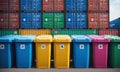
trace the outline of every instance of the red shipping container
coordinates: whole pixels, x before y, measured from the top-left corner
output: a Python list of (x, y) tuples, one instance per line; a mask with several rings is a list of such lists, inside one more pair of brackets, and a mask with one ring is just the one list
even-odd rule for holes
[(118, 29), (118, 34), (120, 37), (120, 29)]
[(109, 0), (88, 0), (88, 11), (109, 11)]
[(12, 11), (18, 11), (19, 9), (19, 0), (0, 0), (0, 10), (5, 11), (9, 11), (7, 10)]
[(43, 0), (43, 11), (54, 11), (54, 10), (53, 6), (54, 8), (53, 4), (54, 6), (54, 1), (52, 0)]
[(9, 10), (16, 11), (20, 10), (19, 9), (19, 0), (10, 0), (9, 3)]
[(15, 29), (19, 28), (19, 14), (17, 13), (9, 13), (9, 29)]
[(54, 11), (64, 11), (64, 0), (54, 0)]
[(118, 36), (119, 34), (117, 29), (100, 29), (99, 31), (99, 35), (113, 35)]
[(43, 11), (49, 12), (50, 11), (64, 11), (64, 0), (43, 0)]
[(8, 28), (8, 21), (9, 23), (8, 13), (0, 13), (0, 28)]
[(96, 13), (92, 12), (94, 13), (88, 13), (88, 28), (102, 29), (107, 28), (109, 27), (108, 22), (109, 24), (109, 17), (108, 13), (104, 12), (106, 13), (102, 12), (104, 13)]
[(8, 6), (9, 8), (8, 3), (10, 1), (7, 0), (0, 0), (0, 10), (8, 10), (9, 9)]
[(19, 28), (19, 14), (17, 13), (0, 13), (0, 28), (5, 29), (15, 29)]

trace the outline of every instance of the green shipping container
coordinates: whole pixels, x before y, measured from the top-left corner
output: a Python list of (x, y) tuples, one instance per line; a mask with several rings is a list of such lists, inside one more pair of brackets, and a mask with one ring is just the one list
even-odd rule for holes
[(120, 37), (116, 36), (104, 36), (110, 39), (111, 41), (109, 45), (109, 61), (110, 67), (115, 68), (120, 68)]
[(0, 30), (0, 34), (1, 36), (6, 35), (19, 35), (19, 31), (17, 30)]
[(52, 31), (52, 35), (59, 35), (57, 34), (62, 35), (71, 35), (69, 36), (74, 35), (98, 35), (98, 30), (94, 30), (86, 29), (79, 29), (81, 30), (77, 29), (64, 29), (60, 30), (62, 29), (56, 30), (53, 29)]
[(43, 28), (53, 28), (54, 21), (54, 17), (53, 13), (43, 13)]
[(43, 28), (52, 28), (50, 29), (54, 28), (56, 29), (63, 28), (64, 28), (64, 14), (62, 13), (43, 13)]

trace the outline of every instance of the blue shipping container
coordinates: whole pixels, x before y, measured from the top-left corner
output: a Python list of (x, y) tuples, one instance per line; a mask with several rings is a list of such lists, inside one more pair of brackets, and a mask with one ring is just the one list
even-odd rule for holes
[(74, 67), (77, 68), (88, 68), (89, 67), (90, 55), (90, 45), (91, 39), (83, 35), (72, 35), (73, 49), (73, 55)]
[(19, 68), (31, 68), (32, 66), (32, 59), (33, 61), (32, 57), (33, 58), (32, 54), (33, 46), (33, 41), (35, 37), (36, 36), (19, 36), (17, 39), (16, 37), (14, 41), (15, 43), (16, 48), (15, 46), (16, 50), (16, 67)]
[(66, 28), (76, 29), (80, 29), (87, 28), (87, 17), (86, 13), (67, 13), (66, 16)]
[(41, 3), (43, 2), (40, 0), (21, 0), (21, 10), (24, 11), (29, 11), (27, 12), (32, 11), (41, 11), (42, 5)]
[(42, 27), (41, 24), (41, 14), (39, 13), (21, 13), (21, 21), (20, 28), (29, 29), (37, 29)]
[(110, 22), (110, 28), (113, 29), (120, 29), (120, 18), (118, 18)]
[(66, 10), (69, 11), (87, 11), (87, 0), (66, 0)]
[(14, 62), (14, 56), (12, 55), (16, 55), (13, 53), (15, 53), (14, 51), (14, 47), (13, 42), (14, 38), (18, 36), (11, 36), (7, 35), (9, 36), (1, 36), (0, 39), (0, 68), (11, 68), (14, 64), (15, 60)]

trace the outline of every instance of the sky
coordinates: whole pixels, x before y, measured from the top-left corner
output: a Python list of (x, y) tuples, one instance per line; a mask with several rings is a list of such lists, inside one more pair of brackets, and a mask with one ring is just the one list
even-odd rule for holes
[(119, 17), (120, 17), (120, 0), (110, 0), (110, 21), (111, 21)]

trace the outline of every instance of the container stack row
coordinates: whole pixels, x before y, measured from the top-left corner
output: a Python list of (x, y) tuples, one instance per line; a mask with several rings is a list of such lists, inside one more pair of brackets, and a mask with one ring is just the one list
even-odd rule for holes
[(20, 20), (19, 15), (19, 9), (20, 11), (19, 6), (19, 0), (0, 0), (0, 29), (18, 29), (19, 27), (19, 23), (20, 25), (19, 20)]
[(88, 28), (92, 28), (103, 29), (109, 28), (109, 0), (88, 0)]
[(71, 35), (73, 36), (65, 35), (53, 35), (55, 36), (49, 35), (40, 35), (36, 37), (37, 36), (29, 35), (10, 35), (8, 36), (4, 36), (0, 37), (0, 68), (33, 68), (47, 68), (45, 69), (52, 68), (120, 68), (120, 57), (119, 59), (120, 51), (120, 38), (119, 36), (105, 35)]
[[(45, 33), (43, 33), (44, 34), (46, 34), (46, 28), (47, 30), (49, 29), (52, 33), (53, 34), (75, 34), (80, 34), (77, 32), (75, 33), (75, 31), (80, 31), (79, 30), (83, 33), (79, 33), (82, 34), (86, 34), (86, 29), (88, 32), (88, 34), (91, 34), (91, 30), (93, 30), (93, 34), (94, 34), (98, 33), (95, 31), (98, 31), (100, 35), (108, 34), (113, 35), (120, 35), (118, 30), (120, 27), (118, 23), (119, 19), (116, 20), (109, 23), (109, 0), (98, 0), (100, 1), (92, 0), (11, 0), (0, 0), (0, 29), (2, 33), (0, 33), (2, 36), (2, 34), (5, 35), (4, 31), (5, 32), (8, 31), (6, 34), (6, 36), (9, 32), (10, 31), (10, 34), (22, 34), (18, 32), (16, 33), (19, 29), (23, 31), (29, 30), (26, 32), (24, 33), (29, 34), (35, 34), (34, 31), (38, 32), (38, 34), (42, 34), (39, 30), (41, 30), (44, 32), (44, 28), (45, 29)], [(29, 32), (29, 31), (33, 31), (33, 33)], [(62, 30), (62, 33), (59, 33), (59, 31), (61, 32)], [(11, 33), (11, 30), (12, 31), (14, 32)], [(109, 29), (110, 28), (112, 29)], [(69, 31), (71, 32), (68, 32)], [(83, 31), (85, 32), (82, 32)], [(28, 32), (30, 33), (27, 33)], [(54, 32), (56, 33), (53, 33)]]

